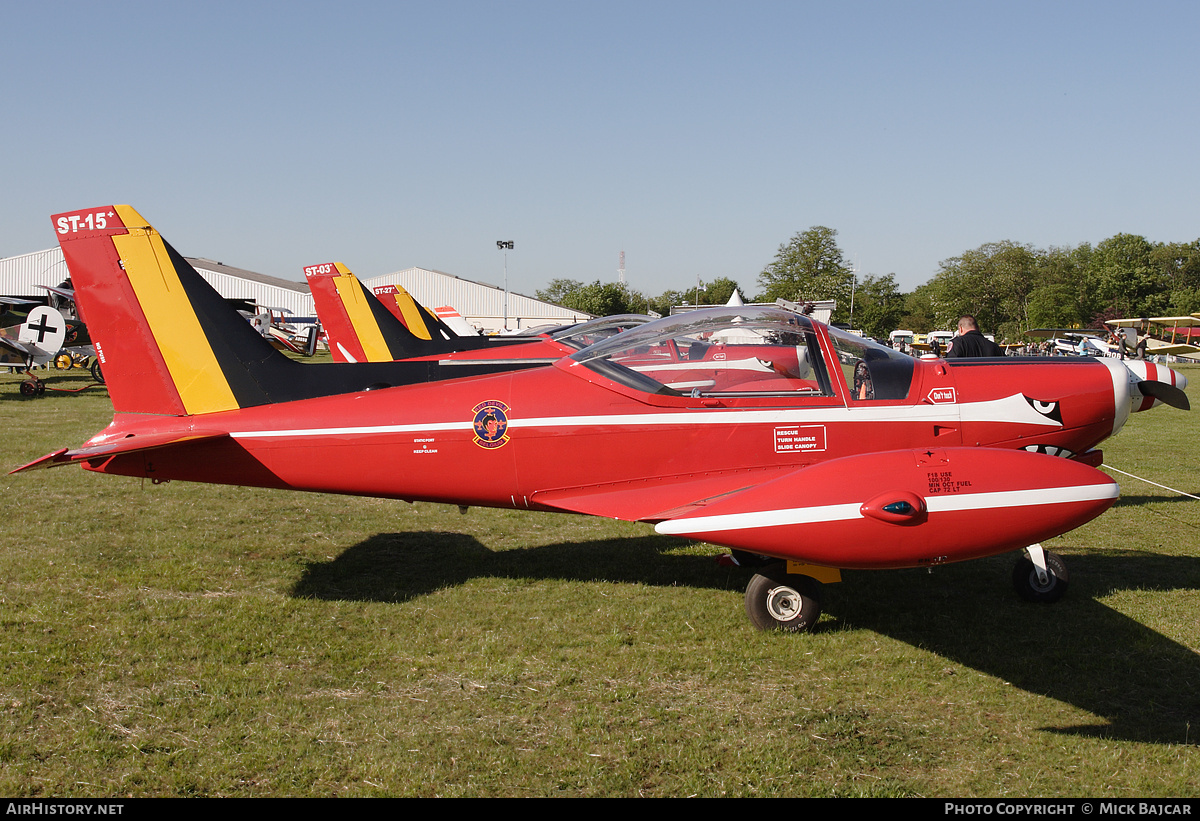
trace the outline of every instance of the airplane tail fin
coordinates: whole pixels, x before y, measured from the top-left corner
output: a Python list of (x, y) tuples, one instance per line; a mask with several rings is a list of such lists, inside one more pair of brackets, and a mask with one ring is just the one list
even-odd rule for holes
[(402, 384), (445, 377), (436, 366), (406, 367), (392, 363), (348, 365), (304, 365), (281, 354), (214, 290), (186, 260), (132, 207), (119, 205), (58, 214), (52, 220), (75, 286), (79, 308), (88, 315), (89, 329), (116, 412), (191, 416), (359, 390), (373, 385)]
[(404, 324), (407, 329), (420, 339), (450, 341), (458, 339), (461, 335), (457, 333), (439, 317), (437, 313), (422, 305), (403, 288), (395, 284), (380, 286), (373, 289), (375, 294), (389, 311)]
[(252, 374), (253, 366), (281, 356), (206, 283), (136, 210), (124, 204), (58, 214), (51, 218), (76, 290), (80, 310), (88, 317), (89, 327), (115, 409), (120, 412), (186, 415), (223, 411), (267, 401)]
[(441, 322), (454, 332), (460, 336), (475, 336), (479, 334), (474, 327), (469, 324), (453, 306), (442, 306), (435, 309), (435, 313)]
[[(187, 261), (133, 208), (122, 204), (59, 214), (51, 218), (75, 285), (78, 307), (88, 318), (88, 327), (116, 412), (190, 416), (338, 394), (533, 367), (540, 363), (444, 363), (432, 359), (379, 362), (303, 364), (280, 353), (213, 289)], [(437, 354), (451, 348), (439, 341), (421, 354)]]
[(336, 362), (381, 362), (439, 353), (445, 348), (428, 345), (429, 337), (418, 338), (399, 319), (387, 310), (381, 300), (365, 288), (343, 263), (329, 263), (306, 267), (305, 272), (319, 318), (328, 336), (330, 350)]

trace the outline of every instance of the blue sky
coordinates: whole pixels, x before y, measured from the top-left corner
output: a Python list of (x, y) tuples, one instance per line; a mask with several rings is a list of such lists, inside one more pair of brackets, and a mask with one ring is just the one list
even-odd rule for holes
[(0, 257), (52, 247), (51, 213), (114, 203), (134, 205), (181, 252), (299, 281), (307, 264), (341, 260), (363, 278), (417, 265), (497, 284), (504, 274), (496, 239), (517, 243), (507, 260), (511, 289), (530, 294), (554, 278), (613, 281), (624, 249), (629, 285), (652, 295), (727, 275), (754, 295), (757, 275), (789, 237), (816, 224), (834, 228), (848, 259), (864, 274), (895, 274), (904, 291), (929, 280), (943, 260), (984, 243), (1009, 239), (1041, 248), (1099, 241), (1119, 232), (1141, 233), (1153, 241), (1190, 241), (1200, 236), (1197, 214), (1200, 76), (1195, 55), (1200, 4), (1184, 2), (604, 2), (242, 2), (7, 3), (0, 7), (3, 195), (0, 199)]

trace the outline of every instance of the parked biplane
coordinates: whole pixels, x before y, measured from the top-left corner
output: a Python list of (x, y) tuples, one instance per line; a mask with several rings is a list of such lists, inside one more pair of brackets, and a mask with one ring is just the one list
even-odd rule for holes
[(434, 323), (437, 317), (397, 285), (383, 286), (382, 297), (367, 289), (343, 263), (328, 263), (306, 267), (305, 272), (319, 320), (326, 333), (330, 350), (336, 362), (381, 362), (402, 359), (438, 358), (450, 362), (508, 359), (554, 361), (621, 330), (648, 322), (648, 316), (620, 315), (555, 329), (551, 332), (535, 336), (501, 337), (461, 336)]
[(1109, 335), (1106, 331), (1072, 328), (1037, 328), (1026, 331), (1025, 335), (1033, 338), (1049, 340), (1054, 355), (1102, 356), (1116, 355), (1116, 349), (1108, 340)]
[[(0, 365), (23, 368), (27, 377), (19, 386), (23, 396), (42, 396), (46, 390), (45, 383), (33, 373), (33, 368), (54, 362), (57, 367), (87, 366), (94, 353), (86, 326), (79, 317), (74, 301), (74, 293), (68, 281), (56, 286), (37, 285), (47, 292), (48, 305), (22, 298), (0, 297), (0, 314), (4, 314), (4, 326), (0, 328)], [(91, 361), (91, 373), (98, 382), (104, 383), (98, 365)]]
[(1200, 338), (1196, 337), (1192, 329), (1200, 326), (1200, 318), (1193, 316), (1181, 316), (1177, 317), (1156, 317), (1107, 320), (1105, 324), (1116, 329), (1132, 329), (1138, 337), (1128, 343), (1128, 352), (1134, 352), (1144, 339), (1145, 342), (1145, 355), (1157, 355), (1194, 356), (1200, 352)]
[(1069, 580), (1064, 564), (1039, 544), (1099, 516), (1119, 496), (1094, 447), (1121, 428), (1132, 413), (1162, 402), (1186, 409), (1183, 376), (1150, 363), (1088, 358), (917, 360), (787, 310), (757, 307), (720, 307), (664, 318), (610, 337), (553, 363), (464, 378), (384, 386), (388, 368), (401, 377), (413, 362), (306, 365), (283, 358), (241, 321), (138, 213), (126, 205), (56, 215), (53, 223), (85, 311), (102, 320), (91, 329), (106, 367), (115, 413), (112, 423), (79, 448), (58, 450), (13, 471), (72, 464), (111, 474), (545, 511), (566, 511), (653, 523), (658, 532), (730, 546), (740, 563), (757, 565), (746, 591), (746, 611), (758, 628), (808, 629), (820, 615), (821, 581), (836, 581), (840, 568), (926, 567), (1025, 549), (1012, 578), (1023, 597), (1057, 600)]
[(52, 361), (62, 349), (66, 334), (66, 322), (58, 311), (47, 306), (36, 306), (29, 311), (25, 321), (16, 326), (0, 330), (0, 364), (16, 365), (24, 369), (28, 378), (20, 385), (21, 394), (29, 396), (41, 395), (45, 390), (45, 384), (33, 374), (32, 368)]

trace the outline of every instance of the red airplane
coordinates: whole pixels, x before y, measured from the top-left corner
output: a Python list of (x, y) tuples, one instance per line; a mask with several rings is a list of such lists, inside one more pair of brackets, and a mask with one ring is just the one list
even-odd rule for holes
[(402, 288), (392, 285), (369, 291), (343, 263), (326, 263), (306, 267), (305, 272), (319, 319), (327, 335), (330, 350), (335, 362), (381, 362), (402, 359), (432, 359), (457, 362), (510, 359), (519, 360), (538, 360), (547, 364), (617, 332), (650, 321), (648, 316), (622, 315), (601, 318), (542, 334), (509, 336), (461, 336), (453, 333), (434, 313), (418, 303)]
[(732, 547), (739, 562), (757, 567), (746, 591), (746, 612), (760, 629), (808, 630), (819, 617), (822, 582), (837, 580), (839, 568), (925, 567), (1024, 549), (1013, 578), (1023, 597), (1055, 601), (1069, 581), (1063, 562), (1038, 544), (1099, 516), (1119, 495), (1093, 447), (1120, 429), (1131, 413), (1163, 402), (1187, 409), (1184, 377), (1151, 364), (1092, 359), (919, 361), (779, 308), (723, 307), (664, 318), (611, 337), (546, 366), (364, 390), (354, 384), (373, 377), (359, 370), (412, 363), (310, 365), (285, 359), (242, 322), (223, 319), (229, 309), (142, 217), (129, 206), (108, 206), (54, 216), (54, 225), (101, 357), (116, 411), (111, 425), (78, 448), (58, 450), (17, 470), (69, 464), (112, 474), (534, 510), (576, 512), (653, 523), (657, 531)]

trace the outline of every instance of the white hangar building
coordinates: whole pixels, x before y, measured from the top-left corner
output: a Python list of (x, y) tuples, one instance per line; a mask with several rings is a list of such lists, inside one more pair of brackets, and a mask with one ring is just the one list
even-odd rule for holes
[[(313, 322), (315, 317), (313, 301), (306, 283), (294, 282), (237, 268), (207, 259), (187, 257), (188, 261), (224, 298), (249, 302), (251, 307), (258, 305), (290, 311), (289, 320), (295, 322)], [(38, 299), (44, 298), (46, 294), (41, 285), (56, 286), (68, 278), (69, 274), (60, 247), (0, 260), (0, 294)]]
[(68, 278), (69, 274), (60, 247), (7, 258), (0, 259), (0, 295), (15, 297), (26, 297), (32, 299), (44, 299), (47, 292), (39, 285), (56, 286)]
[(362, 281), (369, 290), (384, 285), (397, 285), (409, 292), (419, 303), (432, 310), (445, 306), (454, 307), (465, 320), (488, 333), (496, 333), (504, 328), (506, 314), (508, 330), (523, 330), (542, 325), (570, 325), (591, 319), (592, 315), (512, 292), (507, 293), (507, 313), (505, 309), (505, 291), (501, 288), (465, 279), (439, 271), (415, 267)]
[[(389, 284), (400, 285), (429, 309), (452, 306), (470, 323), (491, 334), (504, 327), (505, 294), (502, 289), (429, 269), (411, 268), (363, 281), (368, 288)], [(315, 321), (316, 313), (308, 285), (242, 269), (204, 258), (186, 257), (188, 261), (223, 297), (262, 307), (287, 310), (286, 320), (297, 325)], [(57, 286), (69, 276), (60, 247), (0, 260), (0, 294), (42, 299), (46, 293), (39, 285)], [(567, 325), (591, 319), (590, 315), (512, 292), (507, 295), (508, 328), (516, 330), (551, 324)]]
[(184, 257), (218, 293), (230, 300), (241, 300), (248, 303), (247, 310), (254, 306), (286, 311), (285, 320), (293, 324), (310, 324), (316, 322), (316, 313), (313, 300), (307, 283), (291, 281), (238, 268), (203, 258)]

